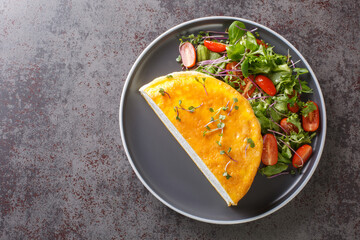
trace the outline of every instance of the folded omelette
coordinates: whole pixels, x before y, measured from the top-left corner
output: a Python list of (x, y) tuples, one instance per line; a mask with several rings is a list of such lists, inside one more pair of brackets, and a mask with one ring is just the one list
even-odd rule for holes
[(248, 192), (256, 174), (261, 160), (262, 144), (261, 127), (248, 101), (237, 91), (227, 84), (208, 75), (193, 71), (176, 72), (160, 77), (141, 87), (139, 91), (161, 120), (218, 192), (228, 205), (237, 205), (238, 201)]

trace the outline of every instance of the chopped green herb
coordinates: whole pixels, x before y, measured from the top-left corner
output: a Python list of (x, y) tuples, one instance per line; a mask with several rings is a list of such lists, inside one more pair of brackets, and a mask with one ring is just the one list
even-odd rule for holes
[(211, 112), (214, 112), (214, 109), (213, 108), (209, 108), (210, 113)]
[(178, 116), (176, 116), (176, 120), (181, 121), (180, 117)]
[(238, 110), (239, 108), (240, 107), (236, 105), (234, 108), (236, 109), (234, 110)]
[(255, 146), (255, 144), (251, 138), (247, 138), (247, 143), (249, 143), (251, 148), (254, 148)]
[(208, 126), (205, 127), (207, 128), (205, 129), (210, 130), (210, 127)]
[(173, 76), (172, 75), (168, 75), (165, 77), (169, 78), (173, 78)]
[(233, 98), (233, 100), (235, 103), (239, 101), (238, 100), (237, 98)]
[(314, 103), (310, 101), (306, 103), (305, 104), (302, 110), (301, 111), (302, 116), (307, 117), (309, 113), (310, 113), (316, 110), (317, 109)]
[(207, 132), (208, 131), (204, 131), (203, 134), (203, 136), (205, 136)]
[(226, 170), (223, 174), (224, 178), (225, 176), (227, 180), (228, 179), (231, 178), (231, 175), (228, 174)]

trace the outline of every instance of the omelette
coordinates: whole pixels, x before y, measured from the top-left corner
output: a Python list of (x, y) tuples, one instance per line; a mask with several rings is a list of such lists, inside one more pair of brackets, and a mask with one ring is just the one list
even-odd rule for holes
[(194, 71), (186, 71), (182, 72), (176, 72), (160, 77), (141, 87), (139, 91), (164, 124), (217, 191), (229, 206), (234, 205), (247, 193), (254, 179), (260, 164), (263, 145), (260, 125), (247, 99), (229, 85), (211, 76)]

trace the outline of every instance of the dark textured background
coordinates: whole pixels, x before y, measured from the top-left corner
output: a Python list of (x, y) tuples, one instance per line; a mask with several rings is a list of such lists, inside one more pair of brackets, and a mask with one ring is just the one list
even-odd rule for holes
[[(56, 238), (83, 239), (222, 239), (360, 239), (360, 200), (359, 102), (360, 98), (359, 17), (360, 8), (357, 0), (307, 1), (194, 1), (160, 1), (156, 0), (108, 1), (97, 1), (1, 0), (0, 5), (0, 205), (1, 209), (0, 228), (1, 239), (52, 239)], [(184, 21), (210, 15), (226, 15), (246, 18), (260, 23), (276, 31), (293, 43), (309, 62), (318, 78), (324, 94), (328, 118), (328, 132), (323, 156), (313, 177), (301, 193), (287, 205), (272, 215), (254, 222), (231, 226), (219, 226), (198, 222), (184, 217), (164, 206), (147, 191), (136, 177), (125, 155), (119, 134), (118, 111), (121, 92), (128, 72), (138, 56), (147, 45), (161, 33)]]

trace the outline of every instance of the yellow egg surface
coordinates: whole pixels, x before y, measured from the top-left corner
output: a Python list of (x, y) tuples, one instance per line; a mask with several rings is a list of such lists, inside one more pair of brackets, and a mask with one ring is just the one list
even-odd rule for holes
[[(158, 78), (140, 88), (141, 93), (159, 117), (219, 193), (229, 205), (237, 205), (238, 201), (247, 193), (257, 172), (261, 159), (263, 144), (260, 125), (248, 101), (237, 91), (227, 84), (213, 77), (194, 71), (186, 71), (182, 72), (175, 72)], [(256, 146), (251, 146), (251, 141)]]

